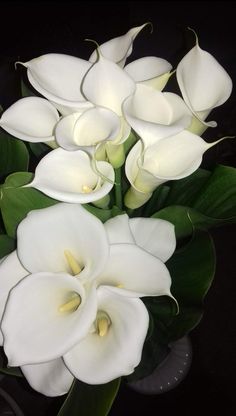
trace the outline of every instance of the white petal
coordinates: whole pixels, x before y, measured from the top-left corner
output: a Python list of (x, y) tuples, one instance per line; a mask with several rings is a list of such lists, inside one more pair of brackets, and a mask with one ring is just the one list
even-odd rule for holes
[(170, 258), (175, 250), (176, 246), (176, 241), (174, 229), (174, 225), (167, 221), (159, 219), (149, 218), (133, 218), (129, 220), (129, 225), (134, 237), (136, 244), (161, 260), (165, 262)]
[[(169, 72), (171, 71), (172, 67), (170, 63), (164, 59), (152, 56), (148, 56), (136, 60), (132, 62), (125, 66), (125, 70), (135, 82), (142, 82), (155, 88), (161, 90), (163, 89), (170, 76)], [(165, 78), (166, 82), (160, 83), (160, 79), (164, 74), (168, 75)]]
[(90, 106), (90, 104), (86, 102), (80, 88), (81, 83), (84, 76), (92, 64), (82, 59), (67, 55), (50, 53), (52, 54), (46, 54), (22, 64), (27, 68), (28, 78), (33, 87), (41, 94), (54, 103), (70, 108), (79, 110), (83, 107)]
[(209, 111), (225, 102), (230, 96), (232, 89), (232, 82), (228, 74), (212, 55), (200, 48), (197, 43), (184, 57), (177, 67), (177, 79), (181, 92), (186, 103), (194, 113), (207, 110)]
[(131, 244), (135, 243), (135, 241), (132, 235), (129, 224), (129, 218), (127, 214), (123, 214), (125, 215), (119, 215), (110, 219), (104, 224), (108, 237), (109, 243), (111, 244), (126, 243)]
[[(10, 254), (1, 262), (0, 267), (0, 319), (1, 321), (9, 293), (13, 286), (15, 286), (21, 279), (25, 277), (28, 273), (22, 266), (17, 256), (16, 250)], [(3, 343), (3, 339), (1, 331), (0, 334), (0, 345), (4, 344)]]
[(107, 236), (103, 225), (99, 219), (85, 210), (82, 206), (75, 204), (59, 204), (45, 209), (31, 211), (18, 227), (18, 254), (21, 261), (27, 269), (33, 272), (47, 271), (56, 272), (60, 272), (65, 271), (71, 274), (64, 252), (65, 250), (69, 250), (81, 267), (85, 268), (80, 272), (80, 276), (87, 274), (92, 278), (93, 275), (101, 272), (107, 260), (108, 254), (108, 247)]
[(114, 171), (112, 167), (109, 163), (101, 161), (96, 162), (97, 174), (93, 170), (90, 158), (85, 152), (80, 150), (72, 152), (59, 148), (46, 155), (39, 163), (35, 171), (35, 177), (29, 186), (31, 186), (41, 191), (51, 197), (61, 201), (73, 203), (87, 203), (99, 200), (109, 193), (113, 186), (114, 180)]
[(145, 154), (144, 159), (143, 168), (158, 178), (169, 179), (179, 179), (188, 176), (198, 168), (202, 160), (202, 155), (213, 144), (208, 144), (200, 137), (186, 130), (185, 130), (175, 135), (161, 140), (156, 144), (148, 148)]
[[(146, 25), (145, 23), (144, 25), (130, 29), (126, 34), (112, 39), (106, 42), (99, 46), (99, 50), (104, 57), (118, 64), (122, 67), (124, 64), (126, 59), (132, 52), (132, 46), (133, 42), (138, 34)], [(97, 53), (95, 50), (90, 57), (89, 61), (94, 63), (97, 58)]]
[(96, 281), (98, 285), (108, 286), (110, 290), (121, 293), (126, 296), (133, 297), (170, 295), (171, 278), (167, 269), (163, 262), (134, 244), (114, 244), (110, 246), (110, 255), (104, 269)]
[(77, 150), (78, 150), (78, 146), (75, 142), (74, 135), (74, 128), (77, 121), (80, 116), (81, 116), (82, 112), (76, 112), (66, 116), (61, 118), (61, 119), (57, 124), (55, 130), (55, 134), (56, 140), (60, 147), (70, 151)]
[(0, 124), (2, 128), (12, 135), (23, 140), (31, 142), (45, 142), (54, 140), (54, 128), (59, 119), (59, 115), (56, 109), (45, 99), (37, 97), (27, 97), (19, 100), (6, 110), (1, 117)]
[(134, 189), (132, 192), (133, 193), (137, 203), (140, 198), (140, 204), (142, 205), (151, 197), (151, 193), (161, 184), (166, 181), (156, 177), (147, 170), (143, 170), (141, 160), (142, 150), (142, 146), (141, 141), (138, 141), (133, 147), (130, 151), (126, 159), (125, 170), (127, 178)]
[(95, 332), (91, 333), (76, 346), (64, 356), (66, 364), (72, 373), (79, 379), (88, 384), (101, 384), (106, 383), (121, 376), (131, 374), (140, 361), (143, 345), (147, 332), (149, 319), (147, 310), (141, 300), (125, 298), (99, 288), (99, 309), (105, 312), (110, 318), (111, 324), (106, 335), (102, 337)]
[(121, 105), (125, 98), (134, 92), (135, 88), (135, 84), (128, 74), (124, 71), (115, 63), (106, 59), (101, 54), (98, 60), (87, 73), (82, 84), (82, 90), (85, 97), (91, 102), (96, 105), (108, 108), (120, 116), (122, 115)]
[(171, 93), (163, 93), (151, 87), (141, 84), (137, 84), (135, 93), (126, 99), (123, 104), (123, 109), (125, 118), (131, 126), (141, 138), (146, 146), (148, 146), (160, 139), (177, 133), (187, 127), (191, 122), (191, 114), (181, 98), (175, 94)]
[(21, 367), (21, 369), (28, 382), (32, 388), (40, 393), (50, 397), (60, 396), (66, 394), (70, 388), (74, 378), (65, 365), (62, 359), (60, 358), (55, 360), (44, 363), (29, 365), (25, 365)]
[[(37, 273), (28, 276), (13, 288), (9, 296), (1, 326), (4, 337), (4, 349), (7, 356), (10, 366), (19, 366), (29, 364), (37, 364), (53, 360), (60, 357), (76, 344), (80, 340), (86, 335), (91, 325), (95, 318), (97, 309), (97, 299), (96, 292), (92, 287), (87, 295), (79, 280), (73, 276), (67, 274), (57, 273)], [(73, 312), (60, 312), (59, 308), (71, 299), (74, 293), (78, 294), (81, 298), (82, 302), (78, 309)]]

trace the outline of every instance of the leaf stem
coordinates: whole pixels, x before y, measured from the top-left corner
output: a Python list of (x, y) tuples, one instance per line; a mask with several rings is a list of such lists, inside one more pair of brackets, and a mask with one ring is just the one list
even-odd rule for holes
[(117, 207), (121, 210), (123, 209), (122, 192), (121, 179), (122, 181), (121, 174), (121, 168), (117, 168), (116, 170), (115, 168), (115, 203)]

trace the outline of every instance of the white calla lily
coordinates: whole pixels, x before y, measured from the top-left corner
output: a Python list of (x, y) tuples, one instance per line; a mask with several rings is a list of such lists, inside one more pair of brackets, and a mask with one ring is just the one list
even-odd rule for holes
[(99, 59), (88, 71), (83, 80), (82, 87), (82, 91), (87, 100), (96, 105), (110, 109), (120, 116), (122, 116), (122, 111), (121, 107), (124, 99), (134, 92), (135, 88), (135, 83), (130, 76), (115, 63), (103, 57), (103, 55), (99, 53)]
[(75, 57), (63, 54), (50, 53), (33, 59), (25, 63), (20, 63), (26, 67), (29, 81), (36, 90), (55, 105), (63, 115), (91, 107), (92, 105), (88, 103), (81, 92), (81, 83), (84, 76), (91, 66), (91, 63), (85, 60)]
[(104, 224), (107, 232), (110, 244), (117, 244), (121, 243), (132, 244), (136, 244), (154, 256), (165, 262), (171, 257), (176, 247), (176, 239), (174, 229), (174, 225), (168, 221), (155, 218), (145, 218), (139, 217), (130, 219), (127, 214), (123, 214), (110, 219)]
[(184, 129), (183, 131), (173, 136), (167, 137), (148, 147), (144, 153), (141, 141), (137, 142), (130, 152), (126, 160), (126, 176), (131, 184), (131, 188), (126, 195), (125, 200), (125, 204), (130, 208), (136, 208), (146, 202), (151, 196), (153, 191), (161, 184), (169, 180), (176, 180), (181, 179), (190, 175), (200, 166), (204, 152), (222, 140), (222, 139), (212, 143), (208, 143), (198, 136)]
[(57, 143), (66, 150), (84, 150), (92, 148), (95, 152), (95, 146), (104, 142), (116, 140), (120, 132), (121, 128), (120, 118), (112, 111), (106, 108), (100, 107), (95, 107), (81, 113), (75, 113), (61, 119), (61, 120), (57, 125), (55, 132)]
[[(33, 211), (22, 221), (18, 228), (18, 244), (17, 255), (24, 267), (20, 266), (15, 254), (10, 255), (0, 266), (0, 271), (10, 277), (10, 283), (4, 284), (5, 290), (10, 290), (1, 325), (4, 338), (4, 346), (10, 365), (22, 365), (41, 364), (59, 358), (85, 336), (95, 319), (97, 311), (97, 296), (93, 280), (101, 273), (108, 258), (109, 247), (105, 230), (103, 224), (79, 205), (69, 204), (58, 204), (49, 208)], [(32, 244), (32, 235), (37, 236)]]
[(141, 138), (145, 147), (149, 146), (155, 143), (157, 140), (176, 134), (188, 126), (191, 122), (191, 114), (184, 102), (179, 96), (173, 93), (163, 93), (149, 86), (141, 84), (137, 84), (135, 92), (123, 102), (123, 109), (124, 115), (127, 121), (135, 131)]
[(27, 97), (19, 100), (8, 108), (3, 114), (0, 120), (0, 126), (10, 134), (20, 139), (31, 142), (49, 142), (55, 140), (54, 133), (55, 126), (60, 117), (57, 111), (50, 102), (45, 99), (37, 97)]
[(99, 286), (105, 286), (114, 292), (130, 297), (157, 296), (164, 296), (164, 295), (172, 297), (170, 292), (171, 280), (168, 270), (162, 261), (147, 252), (134, 244), (126, 244), (115, 244), (111, 245), (109, 258), (101, 274), (97, 278), (95, 283)]
[(147, 333), (149, 321), (148, 313), (144, 305), (140, 299), (132, 299), (115, 294), (104, 288), (98, 288), (98, 311), (96, 320), (88, 335), (64, 356), (64, 360), (71, 373), (76, 377), (86, 383), (93, 384), (101, 384), (106, 383), (121, 376), (131, 374), (139, 363), (141, 359), (142, 348)]
[(148, 56), (136, 60), (126, 65), (124, 69), (130, 76), (134, 81), (138, 83), (142, 83), (150, 86), (158, 90), (162, 91), (168, 81), (169, 77), (171, 76), (170, 72), (172, 68), (171, 64), (167, 61), (161, 58), (156, 57), (152, 56)]
[(62, 357), (49, 362), (37, 364), (27, 365), (21, 366), (21, 370), (23, 374), (32, 388), (44, 395), (51, 397), (60, 396), (66, 394), (69, 390), (74, 379), (73, 375), (72, 375), (63, 362)]
[[(133, 42), (139, 33), (148, 23), (147, 23), (138, 27), (132, 28), (124, 35), (114, 38), (106, 42), (99, 46), (100, 52), (105, 58), (110, 60), (118, 64), (123, 67), (127, 58), (132, 52), (132, 48)], [(89, 61), (94, 63), (97, 59), (97, 52), (96, 50), (90, 55)]]
[[(0, 264), (1, 283), (0, 300), (0, 320), (1, 320), (9, 293), (12, 287), (16, 285), (23, 278), (28, 275), (28, 271), (23, 267), (18, 258), (16, 251), (14, 251), (5, 258)], [(2, 332), (0, 332), (0, 345), (3, 345), (3, 339)]]
[(43, 158), (39, 163), (35, 171), (35, 178), (28, 186), (34, 187), (47, 195), (60, 201), (75, 203), (87, 203), (97, 201), (101, 199), (109, 193), (113, 186), (115, 177), (113, 168), (108, 162), (98, 161), (93, 166), (90, 157), (84, 151), (78, 150), (72, 152), (59, 148), (52, 151)]
[(207, 129), (208, 126), (215, 127), (216, 125), (215, 121), (205, 122), (204, 121), (212, 109), (221, 105), (229, 98), (232, 90), (232, 80), (224, 69), (211, 54), (201, 49), (197, 41), (195, 46), (186, 54), (178, 65), (176, 73), (178, 83), (184, 100), (196, 118), (200, 120)]
[(8, 299), (1, 326), (4, 338), (4, 348), (10, 366), (18, 366), (30, 364), (38, 364), (59, 358), (84, 337), (87, 333), (96, 316), (97, 308), (97, 302), (96, 291), (90, 287), (88, 292), (85, 290), (86, 286), (81, 283), (79, 278), (63, 273), (50, 273), (42, 272), (40, 273), (34, 273), (21, 280), (11, 291)]

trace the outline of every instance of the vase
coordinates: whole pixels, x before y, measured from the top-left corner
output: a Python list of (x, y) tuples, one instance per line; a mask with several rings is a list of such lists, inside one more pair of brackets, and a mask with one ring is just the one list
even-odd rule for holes
[(192, 360), (192, 348), (190, 340), (188, 336), (186, 336), (168, 345), (170, 346), (170, 351), (166, 358), (163, 360), (153, 372), (153, 373), (146, 377), (137, 381), (128, 383), (128, 386), (139, 393), (146, 394), (161, 394), (173, 389), (179, 385), (184, 379), (188, 373)]

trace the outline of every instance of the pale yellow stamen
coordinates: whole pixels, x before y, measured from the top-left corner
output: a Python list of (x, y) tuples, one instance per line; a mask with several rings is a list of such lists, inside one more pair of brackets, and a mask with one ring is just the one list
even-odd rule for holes
[(59, 312), (72, 312), (76, 310), (78, 308), (81, 303), (81, 299), (80, 295), (76, 294), (75, 294), (73, 298), (69, 301), (59, 307)]
[(105, 317), (98, 319), (97, 322), (98, 333), (100, 337), (102, 337), (106, 335), (108, 331), (110, 323), (108, 319)]
[(123, 288), (125, 286), (122, 284), (117, 284), (116, 287), (119, 288)]
[(93, 189), (86, 185), (83, 185), (82, 188), (82, 192), (85, 193), (90, 193), (94, 190)]
[(65, 256), (68, 264), (73, 274), (74, 275), (78, 275), (81, 271), (82, 269), (77, 261), (69, 250), (65, 250), (64, 253)]

